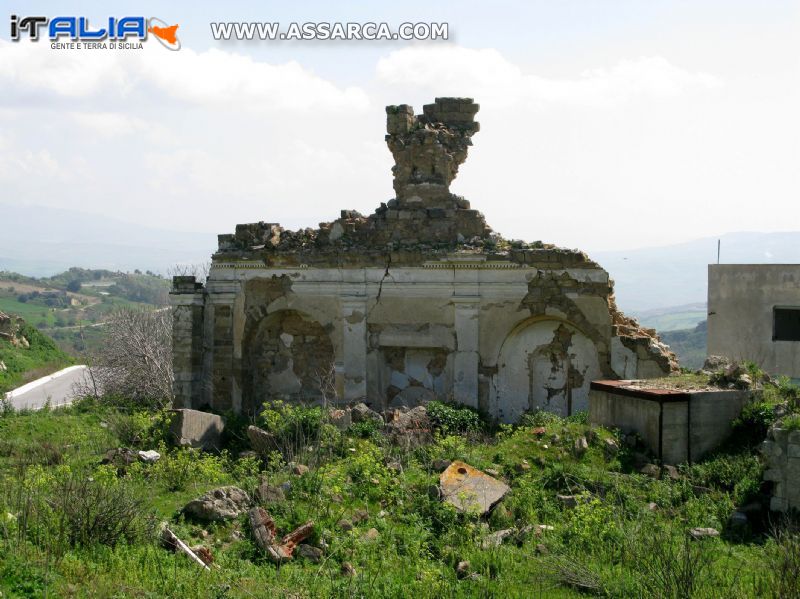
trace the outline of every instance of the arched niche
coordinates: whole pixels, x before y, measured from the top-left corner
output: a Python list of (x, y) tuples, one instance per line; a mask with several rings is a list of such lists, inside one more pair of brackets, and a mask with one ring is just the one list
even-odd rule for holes
[(295, 310), (279, 310), (270, 313), (251, 325), (244, 338), (242, 361), (243, 408), (249, 411), (258, 410), (265, 401), (280, 399), (294, 401), (311, 402), (322, 399), (321, 383), (334, 366), (334, 352), (330, 337), (322, 325), (305, 313)]
[(498, 419), (504, 422), (516, 422), (526, 411), (545, 410), (565, 416), (588, 408), (588, 397), (590, 381), (601, 375), (596, 345), (572, 323), (554, 319), (538, 319), (522, 323), (507, 336), (500, 349), (494, 386), (494, 396), (490, 409)]

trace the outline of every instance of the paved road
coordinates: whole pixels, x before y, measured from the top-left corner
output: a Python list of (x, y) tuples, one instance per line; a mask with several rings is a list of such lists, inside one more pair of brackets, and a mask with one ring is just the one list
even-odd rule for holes
[(40, 409), (49, 399), (51, 407), (69, 404), (73, 399), (73, 384), (83, 381), (86, 366), (76, 366), (32, 382), (9, 393), (10, 401), (13, 407), (17, 409), (29, 408), (34, 409)]

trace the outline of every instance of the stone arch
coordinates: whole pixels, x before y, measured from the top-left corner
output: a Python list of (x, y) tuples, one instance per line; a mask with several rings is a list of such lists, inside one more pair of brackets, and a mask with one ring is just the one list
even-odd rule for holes
[(328, 371), (334, 364), (334, 349), (329, 335), (323, 325), (305, 313), (297, 310), (285, 309), (265, 314), (258, 320), (251, 321), (243, 341), (242, 371), (243, 407), (247, 412), (257, 410), (266, 401), (277, 399), (295, 401), (312, 402), (323, 398), (319, 383), (319, 374)]
[(597, 349), (592, 339), (572, 323), (554, 318), (534, 318), (523, 322), (511, 331), (500, 348), (494, 384), (494, 396), (490, 409), (497, 418), (504, 422), (516, 422), (525, 411), (540, 409), (554, 412), (565, 416), (580, 410), (588, 410), (588, 395), (590, 382), (601, 375)]

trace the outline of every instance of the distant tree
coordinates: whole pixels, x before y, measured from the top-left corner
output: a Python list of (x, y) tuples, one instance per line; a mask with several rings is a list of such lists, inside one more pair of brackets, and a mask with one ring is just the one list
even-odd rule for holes
[(17, 301), (21, 303), (25, 303), (27, 302), (29, 298), (28, 295), (24, 294), (19, 294), (21, 295), (17, 296)]
[(75, 293), (81, 290), (81, 283), (79, 280), (75, 279), (68, 282), (66, 286), (66, 290)]

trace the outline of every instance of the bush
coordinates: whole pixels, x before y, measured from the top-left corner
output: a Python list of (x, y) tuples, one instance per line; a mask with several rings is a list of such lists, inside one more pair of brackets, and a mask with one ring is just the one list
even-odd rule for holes
[(484, 424), (477, 410), (468, 406), (449, 404), (433, 401), (427, 404), (427, 412), (433, 426), (445, 436), (460, 434), (481, 432), (484, 428)]
[(800, 533), (792, 527), (785, 527), (775, 530), (774, 535), (774, 542), (767, 547), (767, 570), (771, 573), (773, 597), (800, 597)]
[(738, 418), (733, 421), (732, 428), (731, 440), (737, 444), (749, 449), (754, 447), (761, 443), (765, 438), (769, 428), (775, 420), (775, 409), (776, 405), (765, 402), (754, 402), (745, 406)]
[(168, 491), (179, 491), (186, 490), (192, 481), (199, 481), (212, 484), (227, 482), (228, 476), (225, 469), (227, 456), (225, 452), (219, 457), (188, 448), (184, 448), (168, 451), (165, 446), (161, 445), (159, 451), (163, 457), (149, 468), (149, 475), (163, 484)]
[(318, 454), (324, 449), (329, 451), (339, 438), (339, 431), (334, 427), (326, 422), (326, 414), (322, 407), (288, 403), (281, 401), (273, 401), (264, 404), (264, 408), (258, 418), (258, 424), (273, 435), (278, 449), (287, 461), (291, 461), (306, 448), (310, 446), (316, 448)]

